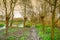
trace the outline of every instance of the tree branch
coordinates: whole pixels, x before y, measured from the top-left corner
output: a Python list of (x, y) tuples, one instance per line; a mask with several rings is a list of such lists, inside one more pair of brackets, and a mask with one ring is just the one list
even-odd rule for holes
[(56, 6), (56, 7), (60, 7), (60, 4)]
[(49, 3), (49, 5), (53, 6), (55, 5), (49, 2), (51, 1), (44, 0), (48, 3)]

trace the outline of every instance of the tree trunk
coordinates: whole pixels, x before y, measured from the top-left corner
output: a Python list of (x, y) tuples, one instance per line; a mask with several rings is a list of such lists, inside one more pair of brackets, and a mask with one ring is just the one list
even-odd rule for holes
[(10, 18), (6, 17), (6, 37), (8, 34), (8, 29), (9, 23), (9, 19)]
[[(8, 30), (9, 18), (7, 13), (7, 9), (6, 4), (5, 2), (5, 7), (6, 19), (6, 37), (8, 34)], [(6, 3), (6, 0), (5, 1)]]
[(55, 19), (54, 21), (55, 17), (55, 13), (53, 11), (52, 18), (52, 22), (51, 33), (51, 40), (54, 40), (54, 33), (55, 23)]
[(44, 16), (41, 16), (41, 19), (43, 27), (42, 28), (43, 32), (45, 32), (44, 21)]
[(10, 25), (11, 29), (12, 27), (13, 21), (13, 17), (14, 15), (12, 10), (12, 17)]
[(57, 0), (55, 0), (55, 3), (54, 8), (52, 14), (52, 22), (51, 33), (51, 40), (54, 40), (54, 35), (55, 23), (55, 12), (56, 8)]
[(39, 23), (41, 23), (41, 16), (39, 11)]
[(24, 18), (24, 20), (24, 26), (25, 28), (25, 24), (26, 22)]
[(27, 17), (26, 19), (26, 3), (24, 6), (24, 26), (25, 28), (26, 21)]

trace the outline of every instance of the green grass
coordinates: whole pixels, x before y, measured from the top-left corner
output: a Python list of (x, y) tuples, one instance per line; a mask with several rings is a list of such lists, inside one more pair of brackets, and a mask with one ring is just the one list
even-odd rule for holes
[(24, 40), (26, 38), (24, 36), (20, 37), (13, 36), (9, 36), (8, 38), (7, 36), (7, 40), (18, 40), (16, 39), (20, 40)]
[[(41, 24), (37, 24), (36, 27), (37, 32), (39, 37), (44, 40), (51, 40), (51, 26), (46, 26), (45, 24), (44, 28), (45, 26), (45, 32), (43, 33), (42, 27), (44, 26)], [(60, 29), (59, 29), (55, 27), (54, 32), (54, 40), (60, 40)], [(18, 38), (20, 40), (25, 40), (23, 39), (27, 38), (28, 34), (29, 34), (27, 29), (26, 31), (25, 29), (24, 34), (23, 36)], [(10, 29), (7, 31), (11, 33), (16, 31), (18, 29), (16, 28), (11, 28), (13, 29)], [(18, 37), (14, 36), (9, 36), (8, 39), (10, 40), (14, 40)], [(0, 34), (5, 34), (5, 30), (4, 32), (1, 32)], [(20, 28), (19, 27), (19, 29), (20, 29)]]
[(0, 27), (3, 27), (4, 25), (5, 24), (0, 24)]
[[(51, 40), (51, 26), (45, 26), (44, 25), (45, 29), (44, 35), (42, 29), (43, 25), (42, 24), (38, 24), (37, 23), (36, 28), (38, 31), (38, 33), (39, 37), (45, 40)], [(60, 39), (60, 30), (59, 32), (60, 29), (59, 29), (55, 27), (54, 32), (54, 40), (56, 40)]]
[[(17, 28), (9, 28), (8, 31), (10, 33), (17, 31)], [(0, 34), (2, 35), (5, 34), (5, 30), (6, 29), (2, 30)]]
[(6, 38), (8, 39), (6, 40), (15, 40), (17, 38), (14, 36), (10, 36)]

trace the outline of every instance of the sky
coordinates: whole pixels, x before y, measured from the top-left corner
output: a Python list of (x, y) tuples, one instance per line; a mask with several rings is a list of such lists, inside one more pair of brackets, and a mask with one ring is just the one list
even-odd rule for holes
[(14, 18), (22, 18), (22, 16), (20, 12), (20, 6), (18, 5), (13, 9), (15, 9), (14, 12)]
[(22, 18), (22, 17), (19, 11), (14, 11), (14, 18)]

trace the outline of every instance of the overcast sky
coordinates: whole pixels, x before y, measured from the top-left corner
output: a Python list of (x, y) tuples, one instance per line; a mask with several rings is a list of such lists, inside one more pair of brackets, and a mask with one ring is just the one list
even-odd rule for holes
[(19, 11), (15, 11), (14, 14), (14, 18), (22, 18), (22, 17)]
[(22, 18), (22, 16), (20, 12), (20, 6), (18, 5), (13, 9), (15, 9), (14, 12), (14, 18)]

